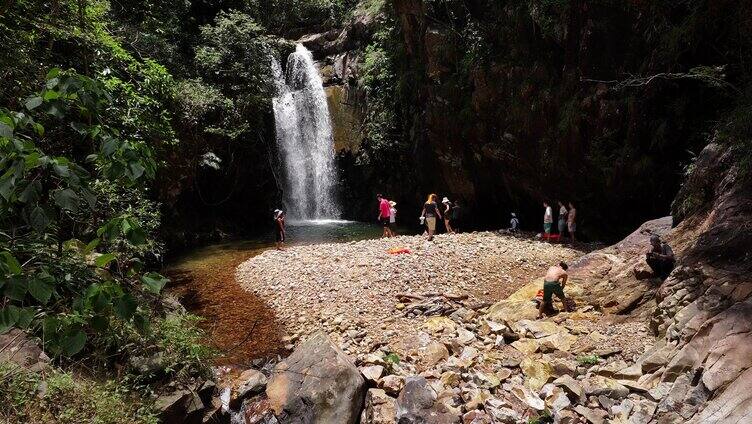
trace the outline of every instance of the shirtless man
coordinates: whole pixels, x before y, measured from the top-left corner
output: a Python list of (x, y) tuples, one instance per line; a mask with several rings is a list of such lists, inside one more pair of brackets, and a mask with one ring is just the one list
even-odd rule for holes
[(552, 305), (553, 294), (556, 294), (562, 302), (566, 311), (567, 307), (566, 299), (563, 290), (566, 284), (568, 276), (567, 273), (568, 265), (561, 261), (558, 266), (553, 266), (549, 268), (544, 278), (543, 295), (543, 300), (540, 304), (539, 309), (538, 319), (543, 318), (544, 314), (544, 310), (547, 305)]

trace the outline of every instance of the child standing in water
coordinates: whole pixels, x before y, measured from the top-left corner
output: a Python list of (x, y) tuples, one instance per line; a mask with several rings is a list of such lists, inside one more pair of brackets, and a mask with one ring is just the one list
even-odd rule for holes
[(275, 209), (274, 214), (275, 230), (276, 246), (277, 250), (284, 250), (284, 245), (286, 232), (285, 227), (285, 214), (283, 210)]

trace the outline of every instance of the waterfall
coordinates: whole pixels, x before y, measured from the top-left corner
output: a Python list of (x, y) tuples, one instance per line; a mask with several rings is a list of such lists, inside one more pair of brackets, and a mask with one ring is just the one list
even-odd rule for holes
[(334, 162), (334, 146), (331, 126), (326, 98), (321, 79), (314, 65), (311, 53), (299, 43), (287, 59), (285, 74), (276, 58), (272, 60), (272, 69), (278, 94), (273, 100), (273, 106), (277, 143), (283, 165), (284, 183), (284, 198), (285, 208), (289, 217), (295, 220), (339, 219), (340, 212), (334, 197), (334, 186), (337, 180)]

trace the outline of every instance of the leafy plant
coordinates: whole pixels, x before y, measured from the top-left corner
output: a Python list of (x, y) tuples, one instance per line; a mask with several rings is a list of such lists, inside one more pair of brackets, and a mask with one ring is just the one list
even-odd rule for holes
[[(111, 210), (105, 216), (97, 210), (98, 200), (93, 182), (98, 179), (125, 187), (137, 188), (155, 175), (156, 165), (151, 149), (112, 126), (105, 117), (112, 96), (101, 82), (75, 73), (54, 69), (49, 72), (43, 90), (25, 99), (25, 111), (0, 110), (0, 221), (2, 225), (0, 252), (0, 288), (2, 295), (0, 314), (0, 332), (15, 327), (42, 332), (46, 350), (52, 354), (70, 357), (82, 351), (90, 339), (108, 328), (112, 320), (120, 320), (144, 331), (148, 320), (148, 308), (138, 306), (163, 288), (167, 280), (157, 273), (143, 273), (141, 260), (119, 246), (118, 241), (125, 240), (132, 246), (146, 245), (146, 234), (134, 214)], [(41, 147), (55, 145), (55, 137), (78, 139), (89, 152), (84, 166), (67, 157), (49, 154)], [(88, 238), (88, 243), (79, 242), (80, 238)], [(91, 224), (103, 222), (98, 228)]]
[(580, 365), (585, 365), (590, 366), (595, 365), (599, 363), (601, 359), (598, 355), (592, 354), (590, 355), (581, 355), (577, 357), (577, 360)]

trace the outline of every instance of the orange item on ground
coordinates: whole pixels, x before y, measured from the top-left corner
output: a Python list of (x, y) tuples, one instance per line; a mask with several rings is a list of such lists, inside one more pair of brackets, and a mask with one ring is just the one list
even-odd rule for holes
[(387, 251), (390, 254), (407, 254), (411, 253), (410, 249), (406, 248), (398, 248), (394, 247), (396, 248), (392, 248)]

